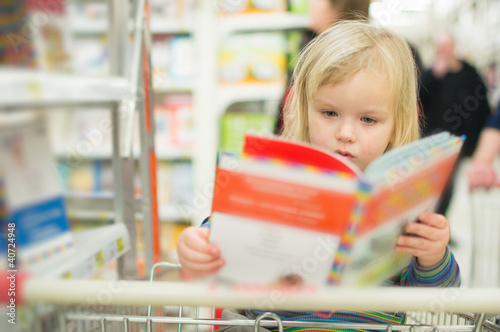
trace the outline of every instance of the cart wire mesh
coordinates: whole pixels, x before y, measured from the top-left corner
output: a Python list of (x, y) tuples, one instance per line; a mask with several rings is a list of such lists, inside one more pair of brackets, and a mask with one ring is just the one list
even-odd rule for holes
[[(84, 304), (71, 304), (57, 303), (32, 305), (37, 310), (31, 310), (34, 318), (25, 326), (25, 330), (30, 332), (59, 331), (84, 332), (90, 331), (115, 332), (119, 331), (195, 332), (210, 332), (230, 328), (230, 332), (266, 331), (259, 328), (264, 328), (279, 332), (293, 328), (307, 329), (311, 331), (408, 331), (412, 332), (421, 331), (443, 332), (448, 331), (471, 331), (500, 332), (500, 289), (471, 290), (449, 289), (440, 291), (440, 300), (449, 299), (449, 304), (464, 295), (466, 300), (462, 300), (462, 307), (470, 304), (470, 308), (486, 308), (485, 313), (451, 312), (442, 311), (442, 307), (429, 305), (426, 312), (405, 310), (407, 318), (404, 324), (335, 323), (329, 322), (283, 321), (274, 313), (268, 312), (254, 319), (227, 319), (215, 318), (215, 308), (202, 306), (159, 305), (157, 300), (154, 305), (144, 305), (150, 298), (138, 298), (141, 303), (137, 305), (103, 305), (107, 300), (105, 296), (98, 301), (92, 298)], [(179, 265), (168, 263), (158, 263), (152, 268), (150, 282), (141, 286), (151, 285), (154, 280), (156, 268), (179, 269)], [(423, 302), (415, 294), (425, 293), (425, 290), (419, 290), (402, 303), (411, 305), (412, 302)], [(406, 297), (404, 288), (384, 290), (389, 296), (391, 291), (397, 291), (402, 297)], [(338, 290), (334, 293), (347, 300), (346, 294)], [(470, 302), (465, 295), (473, 295)], [(211, 299), (207, 299), (202, 305), (206, 305)], [(360, 293), (352, 295), (358, 299)], [(449, 296), (456, 291), (456, 297)], [(136, 294), (137, 289), (130, 292)], [(167, 298), (169, 292), (164, 292)], [(206, 298), (206, 294), (199, 295)], [(186, 292), (187, 297), (192, 296)]]

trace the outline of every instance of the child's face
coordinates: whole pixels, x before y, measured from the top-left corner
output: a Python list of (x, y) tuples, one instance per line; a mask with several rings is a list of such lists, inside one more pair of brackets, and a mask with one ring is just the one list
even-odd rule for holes
[(331, 152), (347, 158), (363, 170), (375, 159), (384, 153), (393, 135), (394, 123), (394, 113), (391, 107), (391, 101), (387, 82), (376, 72), (362, 69), (351, 78), (335, 86), (327, 85), (321, 86), (310, 104), (308, 115), (309, 136), (312, 144), (325, 148)]

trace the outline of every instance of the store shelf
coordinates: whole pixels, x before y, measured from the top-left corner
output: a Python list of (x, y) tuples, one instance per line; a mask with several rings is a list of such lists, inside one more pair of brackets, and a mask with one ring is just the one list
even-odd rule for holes
[(194, 21), (191, 19), (164, 19), (156, 17), (151, 17), (150, 27), (152, 34), (181, 34), (192, 33)]
[[(100, 160), (111, 160), (112, 156), (112, 148), (104, 148), (96, 149), (92, 150), (90, 154), (79, 154), (76, 156), (72, 156), (65, 151), (62, 147), (57, 147), (54, 152), (54, 154), (59, 161), (63, 162), (66, 160), (70, 161), (79, 160), (89, 161)], [(189, 149), (173, 148), (166, 151), (158, 151), (156, 154), (156, 159), (160, 161), (191, 160), (192, 156), (192, 151)], [(134, 152), (133, 155), (135, 159), (140, 159), (140, 152)]]
[(156, 156), (157, 160), (162, 161), (186, 160), (187, 161), (192, 159), (192, 150), (190, 149), (177, 149), (173, 148), (175, 149), (171, 149), (168, 151), (157, 151)]
[[(113, 209), (113, 203), (114, 197), (113, 193), (107, 192), (101, 193), (69, 193), (65, 194), (65, 201), (70, 219), (83, 220), (107, 221), (114, 220), (115, 216)], [(159, 219), (163, 221), (184, 223), (188, 223), (189, 221), (182, 213), (178, 205), (170, 204), (163, 206), (159, 206)], [(134, 217), (138, 220), (143, 220), (140, 210), (141, 202), (141, 196), (135, 196), (135, 206), (136, 212)]]
[(102, 268), (114, 260), (118, 258), (130, 248), (130, 239), (126, 228), (124, 224), (119, 223), (113, 225), (100, 227), (88, 230), (74, 232), (75, 244), (74, 250), (61, 253), (46, 261), (29, 269), (30, 274), (35, 277), (48, 278), (69, 278), (82, 279), (92, 277)]
[[(305, 15), (286, 13), (257, 13), (253, 14), (232, 15), (220, 16), (220, 32), (225, 33), (251, 31), (284, 30), (302, 28), (306, 28), (309, 23), (309, 18)], [(194, 21), (191, 19), (162, 19), (152, 16), (150, 26), (152, 34), (190, 34), (193, 30)], [(71, 29), (74, 34), (81, 35), (97, 35), (106, 33), (108, 28), (106, 19), (87, 19), (78, 17), (71, 19)], [(130, 23), (128, 28), (132, 31), (132, 23)]]
[(266, 13), (262, 14), (254, 14), (232, 15), (222, 16), (219, 23), (219, 30), (222, 35), (238, 32), (244, 32), (249, 31), (253, 32), (277, 30), (284, 30), (306, 28), (309, 24), (309, 19), (307, 15), (287, 13)]
[(104, 77), (106, 78), (69, 75), (63, 74), (49, 74), (42, 72), (28, 70), (0, 69), (0, 109), (19, 108), (30, 108), (42, 106), (91, 106), (104, 105), (121, 101), (131, 94), (132, 88), (125, 78), (113, 77)]
[(194, 83), (192, 82), (181, 82), (166, 80), (159, 80), (157, 81), (153, 80), (154, 86), (154, 91), (157, 93), (181, 92), (192, 92), (194, 88)]
[[(68, 213), (69, 218), (73, 220), (87, 221), (104, 222), (114, 220), (114, 211), (97, 211), (75, 210), (69, 210)], [(172, 205), (166, 206), (160, 206), (159, 209), (159, 215), (158, 215), (160, 222), (168, 222), (185, 224), (189, 224), (190, 222), (189, 218), (184, 217), (180, 211), (178, 206)], [(138, 220), (142, 220), (142, 216), (141, 213), (136, 213), (135, 216)]]
[[(152, 34), (187, 34), (192, 32), (193, 28), (193, 21), (188, 19), (161, 19), (156, 17), (152, 17), (150, 27)], [(99, 35), (107, 33), (108, 29), (108, 24), (106, 19), (89, 19), (79, 17), (71, 19), (71, 30), (74, 35)], [(133, 31), (133, 23), (129, 22), (129, 30)]]
[(216, 108), (218, 112), (217, 116), (221, 116), (230, 105), (237, 102), (243, 102), (265, 100), (280, 100), (285, 92), (285, 82), (276, 82), (274, 83), (260, 83), (227, 85), (220, 85), (218, 91), (218, 104)]

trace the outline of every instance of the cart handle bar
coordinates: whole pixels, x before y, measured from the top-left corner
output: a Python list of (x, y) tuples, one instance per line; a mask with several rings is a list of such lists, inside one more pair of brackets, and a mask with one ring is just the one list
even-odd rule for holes
[(21, 294), (21, 300), (30, 303), (42, 302), (60, 304), (141, 305), (174, 305), (239, 308), (271, 310), (354, 310), (446, 312), (477, 312), (498, 314), (500, 310), (500, 288), (491, 289), (455, 288), (428, 288), (400, 287), (364, 288), (321, 287), (311, 286), (296, 287), (245, 285), (231, 285), (209, 282), (159, 282), (120, 280), (108, 281), (90, 280), (38, 279), (30, 278), (25, 281)]

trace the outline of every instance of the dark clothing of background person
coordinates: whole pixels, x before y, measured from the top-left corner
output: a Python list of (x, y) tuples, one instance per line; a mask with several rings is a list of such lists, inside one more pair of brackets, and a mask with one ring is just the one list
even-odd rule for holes
[[(459, 158), (472, 156), (478, 142), (481, 131), (491, 113), (487, 97), (487, 89), (481, 77), (475, 69), (465, 61), (459, 61), (463, 64), (457, 72), (449, 71), (441, 78), (434, 77), (432, 69), (426, 70), (423, 74), (419, 93), (421, 105), (424, 113), (423, 128), (423, 137), (441, 131), (448, 131), (456, 135), (467, 135)], [(453, 177), (452, 175), (438, 205), (436, 213), (445, 214), (452, 196), (453, 188)]]
[(424, 117), (423, 137), (441, 131), (448, 131), (456, 135), (466, 135), (467, 137), (462, 150), (462, 157), (471, 156), (475, 149), (481, 131), (491, 113), (487, 97), (487, 89), (481, 77), (473, 67), (462, 60), (462, 69), (457, 72), (448, 72), (442, 79), (436, 78), (433, 74), (431, 69), (426, 70), (422, 77), (422, 82), (419, 94), (424, 113)]

